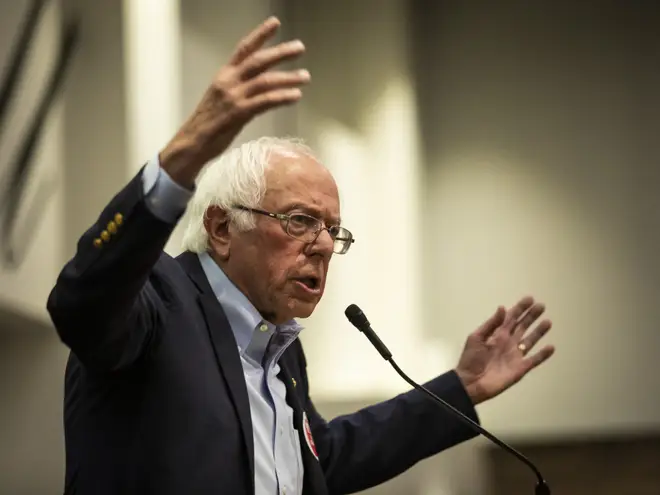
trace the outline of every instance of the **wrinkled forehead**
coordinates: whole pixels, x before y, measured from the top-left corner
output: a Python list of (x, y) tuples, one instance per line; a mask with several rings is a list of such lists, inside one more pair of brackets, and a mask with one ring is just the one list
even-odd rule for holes
[(323, 219), (327, 222), (336, 224), (340, 222), (340, 205), (338, 189), (335, 181), (330, 171), (315, 158), (295, 151), (284, 150), (278, 151), (271, 154), (266, 174), (266, 193), (264, 198), (263, 207), (279, 212), (301, 211)]

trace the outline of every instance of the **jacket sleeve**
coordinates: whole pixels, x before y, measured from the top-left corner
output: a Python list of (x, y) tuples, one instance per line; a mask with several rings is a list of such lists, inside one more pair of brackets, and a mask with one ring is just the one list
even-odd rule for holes
[[(130, 365), (140, 358), (158, 339), (157, 331), (164, 316), (167, 302), (165, 282), (154, 274), (154, 267), (163, 253), (163, 249), (186, 206), (176, 206), (175, 195), (163, 193), (162, 171), (157, 160), (149, 163), (108, 204), (91, 227), (80, 237), (75, 255), (62, 269), (47, 301), (47, 308), (60, 338), (86, 367), (103, 371), (117, 370)], [(169, 208), (158, 210), (150, 204), (161, 205), (169, 200)]]
[[(310, 418), (310, 425), (330, 494), (346, 494), (365, 490), (396, 477), (420, 461), (478, 435), (463, 422), (441, 408), (419, 391), (412, 390), (386, 401), (334, 419), (328, 422), (318, 413), (308, 393), (305, 408)], [(455, 372), (450, 371), (424, 384), (431, 391), (478, 423), (479, 418), (471, 401)], [(306, 373), (303, 369), (302, 376), (305, 382), (305, 390), (309, 391)]]

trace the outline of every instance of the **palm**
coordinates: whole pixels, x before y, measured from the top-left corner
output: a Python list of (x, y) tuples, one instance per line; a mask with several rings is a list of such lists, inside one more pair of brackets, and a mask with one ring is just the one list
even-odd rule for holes
[[(501, 307), (480, 327), (468, 337), (456, 371), (475, 403), (483, 402), (499, 394), (522, 379), (527, 373), (550, 357), (555, 350), (551, 345), (530, 356), (525, 353), (530, 350), (551, 327), (551, 322), (547, 320), (541, 321), (531, 332), (526, 331), (543, 313), (545, 309), (543, 304), (534, 304), (533, 298), (524, 298), (507, 311)], [(520, 343), (525, 347), (522, 351), (519, 347)]]

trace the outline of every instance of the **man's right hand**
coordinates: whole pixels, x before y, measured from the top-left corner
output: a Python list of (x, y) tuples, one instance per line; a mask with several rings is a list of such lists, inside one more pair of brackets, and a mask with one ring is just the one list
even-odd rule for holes
[(161, 152), (159, 156), (161, 166), (175, 182), (189, 189), (193, 187), (195, 179), (205, 164), (225, 151), (245, 125), (255, 116), (268, 110), (297, 102), (303, 96), (299, 86), (309, 82), (310, 76), (306, 70), (279, 71), (270, 69), (278, 63), (299, 58), (305, 51), (304, 45), (299, 41), (286, 42), (270, 47), (264, 47), (265, 42), (273, 37), (280, 25), (280, 21), (272, 16), (240, 41), (229, 62), (220, 69), (195, 110), (168, 144)]

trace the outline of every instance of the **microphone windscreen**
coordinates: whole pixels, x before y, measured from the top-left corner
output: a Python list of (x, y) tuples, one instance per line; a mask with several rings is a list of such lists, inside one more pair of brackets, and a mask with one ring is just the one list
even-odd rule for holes
[(345, 309), (345, 314), (349, 321), (357, 328), (361, 330), (369, 326), (369, 322), (366, 316), (360, 308), (356, 304), (351, 304)]

